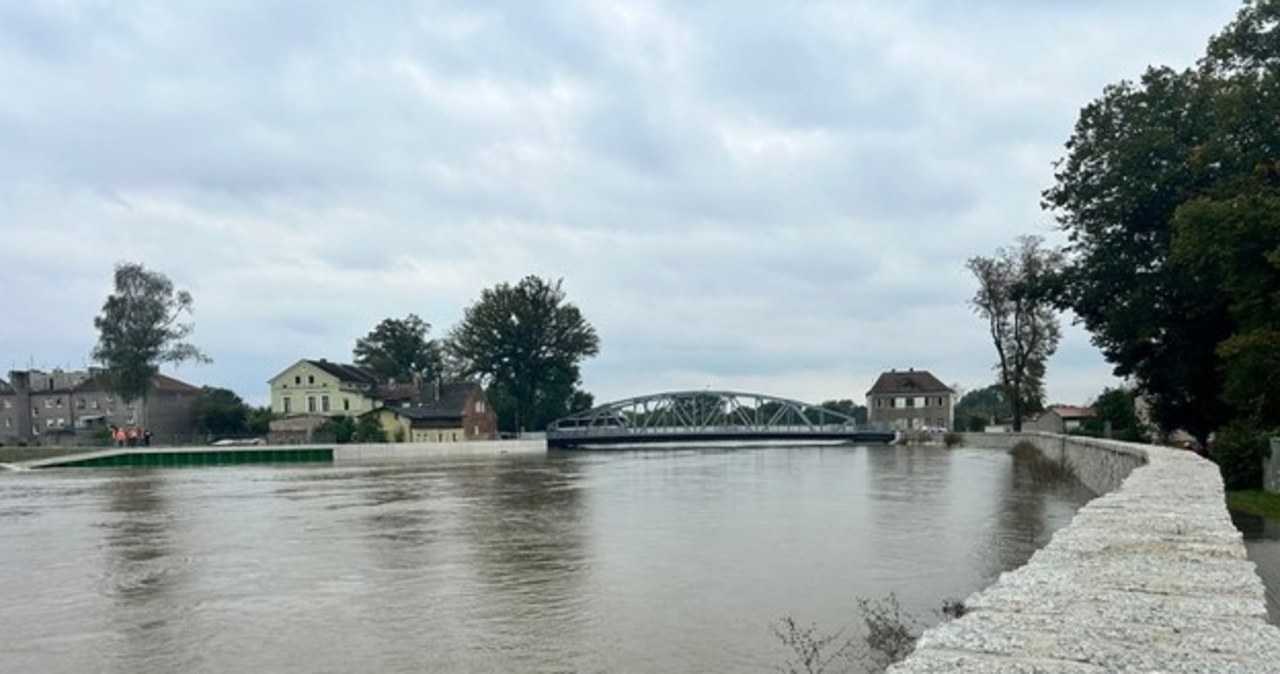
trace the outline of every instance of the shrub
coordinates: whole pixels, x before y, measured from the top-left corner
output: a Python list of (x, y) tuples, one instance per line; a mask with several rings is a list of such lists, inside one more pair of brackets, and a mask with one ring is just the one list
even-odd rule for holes
[(1245, 425), (1233, 424), (1220, 431), (1217, 435), (1210, 449), (1210, 457), (1219, 467), (1226, 489), (1231, 490), (1256, 489), (1261, 487), (1263, 478), (1263, 463), (1268, 451), (1270, 434)]

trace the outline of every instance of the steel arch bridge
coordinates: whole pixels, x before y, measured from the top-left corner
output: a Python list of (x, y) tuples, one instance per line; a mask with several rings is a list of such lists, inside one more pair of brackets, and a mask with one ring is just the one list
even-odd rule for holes
[(893, 442), (894, 432), (861, 430), (853, 418), (835, 411), (793, 400), (752, 393), (728, 391), (694, 390), (658, 393), (611, 402), (555, 421), (547, 429), (547, 446), (557, 448), (655, 443), (692, 443), (783, 440), (792, 441), (844, 441), (868, 444)]

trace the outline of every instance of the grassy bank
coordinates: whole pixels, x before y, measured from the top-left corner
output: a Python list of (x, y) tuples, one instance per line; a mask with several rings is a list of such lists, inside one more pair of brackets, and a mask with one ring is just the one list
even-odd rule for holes
[(1226, 491), (1227, 506), (1231, 511), (1255, 515), (1271, 519), (1280, 520), (1280, 494), (1259, 490)]

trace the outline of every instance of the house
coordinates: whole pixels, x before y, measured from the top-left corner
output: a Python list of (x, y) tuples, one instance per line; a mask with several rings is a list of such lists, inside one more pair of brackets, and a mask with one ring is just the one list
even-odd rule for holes
[(315, 429), (332, 416), (357, 417), (373, 412), (391, 439), (419, 442), (489, 439), (496, 435), (496, 418), (481, 388), (474, 383), (455, 383), (447, 384), (385, 380), (363, 366), (303, 358), (270, 379), (272, 420), (268, 440), (274, 444), (310, 443)]
[(271, 395), (271, 411), (274, 416), (285, 417), (304, 415), (328, 416), (335, 415), (356, 416), (374, 409), (380, 405), (373, 395), (380, 379), (368, 369), (355, 365), (331, 362), (324, 359), (314, 360), (304, 359), (298, 361), (269, 380)]
[(405, 401), (400, 404), (385, 406), (367, 414), (374, 415), (390, 440), (420, 443), (433, 442), (455, 442), (493, 439), (497, 437), (497, 417), (480, 386), (470, 381), (428, 385), (424, 398)]
[(900, 430), (948, 429), (953, 428), (955, 391), (944, 384), (927, 370), (915, 370), (911, 368), (905, 371), (893, 370), (880, 374), (866, 395), (869, 425)]
[(1024, 422), (1023, 426), (1024, 430), (1039, 431), (1062, 434), (1075, 432), (1082, 429), (1085, 423), (1097, 416), (1093, 407), (1086, 407), (1066, 405), (1051, 405), (1043, 412), (1035, 417)]
[(51, 372), (33, 370), (11, 371), (9, 383), (0, 388), (0, 445), (65, 445), (90, 444), (107, 428), (113, 426), (145, 426), (156, 442), (167, 443), (183, 441), (195, 433), (195, 411), (201, 392), (199, 388), (160, 373), (153, 378), (151, 392), (145, 400), (137, 400), (124, 404), (108, 391), (103, 381), (104, 373), (97, 369), (70, 371), (56, 369)]

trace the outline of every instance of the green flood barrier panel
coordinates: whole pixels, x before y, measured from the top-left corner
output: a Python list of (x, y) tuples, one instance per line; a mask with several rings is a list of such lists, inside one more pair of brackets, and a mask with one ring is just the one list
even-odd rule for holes
[(261, 449), (237, 451), (233, 450), (130, 452), (78, 460), (72, 459), (45, 467), (51, 468), (76, 467), (130, 468), (145, 467), (183, 467), (286, 463), (333, 463), (334, 450), (330, 448), (306, 448), (302, 449)]

